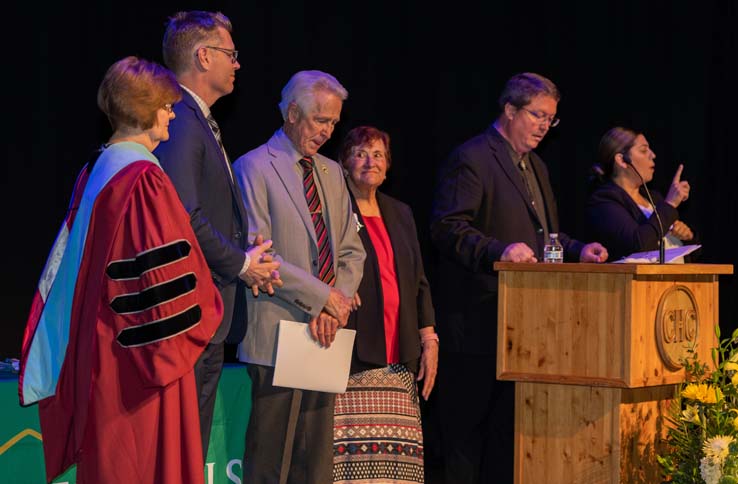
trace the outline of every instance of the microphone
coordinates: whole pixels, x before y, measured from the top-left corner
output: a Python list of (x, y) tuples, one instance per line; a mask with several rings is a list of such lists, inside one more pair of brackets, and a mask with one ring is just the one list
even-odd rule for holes
[(632, 161), (627, 153), (621, 153), (625, 162), (637, 175), (640, 179), (643, 185), (650, 204), (657, 219), (659, 230), (659, 264), (664, 264), (665, 260), (664, 231), (662, 222), (659, 214), (657, 210), (649, 189), (648, 188), (647, 184), (641, 175), (632, 163)]

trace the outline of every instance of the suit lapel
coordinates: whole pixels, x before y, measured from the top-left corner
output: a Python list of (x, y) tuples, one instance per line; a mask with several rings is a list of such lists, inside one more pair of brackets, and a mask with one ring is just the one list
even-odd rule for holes
[[(365, 271), (367, 268), (371, 270), (374, 276), (374, 281), (377, 286), (376, 290), (382, 295), (381, 280), (379, 272), (378, 259), (364, 219), (359, 209), (353, 194), (349, 191), (353, 211), (359, 224), (360, 228), (358, 232), (364, 248), (366, 252), (366, 256)], [(380, 297), (380, 304), (383, 299), (383, 297)]]
[(284, 186), (289, 196), (291, 201), (295, 206), (313, 242), (317, 246), (317, 239), (315, 233), (315, 228), (311, 218), (305, 197), (302, 180), (296, 173), (294, 166), (297, 161), (290, 159), (290, 156), (275, 143), (273, 138), (268, 141), (268, 148), (269, 152), (272, 157), (271, 164)]
[(544, 169), (542, 160), (538, 155), (531, 151), (530, 154), (531, 167), (538, 183), (544, 203), (544, 207), (548, 223), (548, 230), (554, 232), (558, 232), (558, 216), (556, 210), (555, 198), (552, 191), (550, 184), (544, 183), (540, 180), (543, 180), (542, 175)]
[(209, 124), (200, 107), (195, 100), (186, 90), (182, 89), (183, 101), (194, 113), (203, 130), (207, 133), (210, 145), (210, 151), (214, 151), (217, 155), (220, 162), (220, 166), (229, 182), (233, 198), (235, 199), (234, 206), (238, 211), (243, 222), (247, 221), (247, 216), (240, 190), (235, 181), (228, 166), (228, 162), (215, 137)]
[[(516, 169), (508, 151), (506, 142), (492, 125), (486, 132), (490, 147), (493, 152), (495, 159), (507, 176), (520, 195), (532, 216), (541, 223), (525, 186), (521, 173)], [(544, 201), (548, 204), (545, 193), (544, 195)]]

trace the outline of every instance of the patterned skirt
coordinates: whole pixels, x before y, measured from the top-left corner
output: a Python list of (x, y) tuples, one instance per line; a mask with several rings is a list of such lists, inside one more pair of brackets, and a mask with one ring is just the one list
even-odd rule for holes
[(346, 392), (336, 395), (335, 409), (333, 454), (334, 458), (333, 483), (424, 483), (422, 430), (416, 382), (413, 375), (403, 364), (393, 364), (386, 367), (362, 372), (350, 376)]

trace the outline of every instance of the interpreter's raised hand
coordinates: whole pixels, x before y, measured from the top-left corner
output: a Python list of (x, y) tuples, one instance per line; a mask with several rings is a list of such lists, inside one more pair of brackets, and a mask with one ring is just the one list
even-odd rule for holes
[(329, 348), (335, 339), (339, 324), (338, 320), (322, 310), (320, 314), (309, 322), (309, 328), (312, 338), (325, 348)]
[(246, 252), (250, 258), (250, 262), (247, 269), (240, 277), (252, 290), (252, 294), (257, 298), (260, 290), (270, 295), (274, 295), (274, 287), (282, 287), (283, 283), (279, 275), (278, 269), (280, 265), (279, 261), (274, 261), (272, 255), (266, 252), (272, 245), (272, 240), (264, 241), (263, 235), (258, 235), (255, 239), (253, 244)]
[(500, 259), (502, 262), (530, 262), (535, 263), (537, 260), (532, 249), (523, 242), (511, 243), (506, 247)]
[(341, 290), (332, 287), (330, 291), (328, 299), (323, 310), (338, 320), (340, 327), (345, 327), (348, 321), (348, 317), (352, 306), (352, 299), (345, 296)]
[(669, 232), (677, 238), (683, 241), (688, 240), (692, 240), (694, 237), (692, 230), (683, 222), (677, 219), (672, 226)]
[(597, 242), (593, 242), (588, 244), (583, 247), (580, 253), (580, 262), (601, 263), (606, 261), (609, 255), (606, 248)]
[(422, 349), (417, 381), (423, 380), (421, 395), (427, 401), (434, 386), (437, 373), (439, 349), (439, 343), (435, 340), (426, 340), (422, 342)]
[(690, 190), (690, 184), (685, 180), (681, 180), (681, 176), (683, 169), (683, 164), (680, 164), (678, 167), (667, 194), (664, 200), (675, 208), (677, 208), (679, 204), (689, 198)]

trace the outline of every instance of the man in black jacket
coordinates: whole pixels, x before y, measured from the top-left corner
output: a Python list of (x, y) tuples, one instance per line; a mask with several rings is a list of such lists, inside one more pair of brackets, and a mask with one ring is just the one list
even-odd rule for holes
[(459, 146), (441, 167), (431, 220), (431, 236), (440, 253), (438, 297), (434, 298), (438, 311), (438, 327), (442, 345), (440, 358), (438, 391), (442, 441), (447, 483), (511, 483), (513, 479), (513, 449), (514, 394), (512, 382), (496, 382), (497, 278), (492, 268), (495, 261), (534, 262), (540, 260), (549, 233), (558, 233), (566, 259), (585, 262), (604, 262), (608, 252), (598, 243), (584, 244), (559, 231), (556, 204), (545, 164), (533, 151), (551, 128), (558, 124), (556, 113), (560, 94), (554, 83), (536, 73), (521, 73), (509, 79), (499, 100), (501, 114), (486, 131)]

